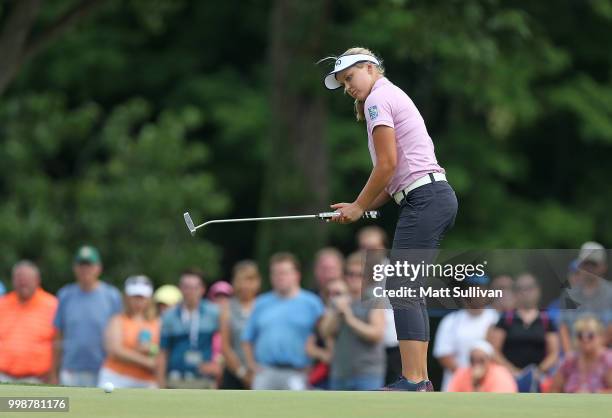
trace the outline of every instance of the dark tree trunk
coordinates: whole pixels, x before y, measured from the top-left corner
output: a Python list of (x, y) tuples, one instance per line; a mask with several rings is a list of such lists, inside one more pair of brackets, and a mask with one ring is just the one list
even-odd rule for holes
[[(320, 77), (321, 70), (314, 65), (316, 61), (322, 54), (322, 42), (327, 23), (328, 0), (277, 0), (273, 5), (271, 20), (269, 61), (271, 80), (271, 112), (270, 151), (265, 178), (261, 211), (263, 216), (317, 213), (329, 210), (328, 157), (325, 133), (325, 108)], [(262, 223), (258, 230), (258, 259), (264, 261), (274, 252), (288, 250), (296, 253), (303, 262), (309, 262), (314, 252), (326, 243), (328, 226), (317, 221), (295, 221), (275, 223)]]

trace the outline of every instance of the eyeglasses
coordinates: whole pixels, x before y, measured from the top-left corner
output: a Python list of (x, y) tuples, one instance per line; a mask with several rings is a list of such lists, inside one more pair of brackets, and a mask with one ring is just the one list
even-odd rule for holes
[(578, 340), (585, 341), (590, 341), (594, 339), (596, 335), (594, 332), (590, 331), (580, 331), (576, 333), (577, 337)]
[(348, 277), (361, 277), (364, 275), (360, 272), (354, 271), (347, 271), (346, 273), (345, 271), (345, 276)]

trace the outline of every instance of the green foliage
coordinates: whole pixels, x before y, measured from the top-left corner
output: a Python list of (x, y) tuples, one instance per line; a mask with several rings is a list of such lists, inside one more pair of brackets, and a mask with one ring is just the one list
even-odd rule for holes
[[(197, 263), (214, 278), (226, 277), (233, 261), (258, 254), (256, 224), (214, 226), (194, 240), (186, 233), (180, 214), (190, 208), (195, 219), (274, 215), (282, 213), (260, 213), (267, 190), (265, 173), (275, 173), (285, 181), (273, 194), (283, 196), (285, 207), (297, 212), (305, 208), (304, 183), (269, 168), (312, 163), (306, 159), (286, 162), (272, 136), (289, 137), (294, 126), (281, 125), (272, 107), (270, 12), (275, 2), (145, 1), (108, 1), (93, 17), (67, 33), (31, 62), (27, 63), (0, 101), (0, 265), (5, 273), (18, 258), (31, 257), (41, 262), (53, 288), (70, 279), (70, 261), (77, 244), (87, 241), (99, 246), (113, 281), (142, 270), (159, 282), (172, 281), (179, 269)], [(287, 66), (288, 92), (307, 102), (324, 97), (324, 129), (329, 157), (329, 203), (355, 199), (371, 170), (364, 125), (353, 121), (352, 101), (341, 93), (323, 91), (320, 78), (328, 66), (313, 64), (322, 57), (362, 44), (383, 56), (389, 78), (408, 93), (422, 113), (461, 206), (456, 226), (443, 243), (447, 248), (576, 247), (589, 238), (612, 244), (611, 195), (607, 193), (612, 142), (612, 59), (608, 40), (612, 35), (612, 1), (606, 0), (539, 2), (514, 2), (499, 0), (383, 0), (376, 2), (345, 0), (330, 3), (322, 16), (307, 15), (311, 5), (301, 4), (300, 23), (288, 28), (284, 40), (298, 43), (302, 53)], [(354, 233), (360, 225), (327, 225), (331, 243), (348, 252), (354, 248)], [(35, 34), (68, 9), (73, 1), (44, 2)], [(315, 240), (306, 226), (286, 231), (287, 248)], [(384, 208), (381, 224), (392, 235), (397, 209), (391, 204)], [(0, 25), (9, 10), (0, 5)]]

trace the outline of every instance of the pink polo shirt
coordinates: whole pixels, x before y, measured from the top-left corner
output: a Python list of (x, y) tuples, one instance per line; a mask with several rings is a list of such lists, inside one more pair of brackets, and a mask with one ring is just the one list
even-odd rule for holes
[(389, 81), (385, 76), (375, 82), (369, 95), (366, 100), (364, 109), (368, 135), (368, 145), (373, 164), (376, 164), (376, 156), (372, 133), (375, 127), (381, 125), (389, 126), (395, 130), (397, 153), (397, 165), (396, 170), (385, 190), (391, 195), (403, 189), (419, 178), (433, 172), (445, 173), (444, 169), (438, 165), (435, 155), (433, 143), (427, 131), (424, 121), (415, 105), (406, 93)]

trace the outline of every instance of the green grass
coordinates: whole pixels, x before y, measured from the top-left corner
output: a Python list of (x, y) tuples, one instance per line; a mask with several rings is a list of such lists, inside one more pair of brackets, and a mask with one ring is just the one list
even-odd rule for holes
[(328, 392), (232, 391), (166, 390), (150, 390), (116, 389), (112, 394), (106, 394), (100, 389), (35, 386), (0, 385), (0, 397), (26, 396), (31, 397), (54, 396), (70, 397), (70, 413), (24, 413), (0, 413), (1, 418), (50, 417), (70, 417), (89, 418), (98, 417), (121, 418), (208, 418), (212, 417), (283, 418), (363, 418), (420, 418), (435, 417), (504, 418), (595, 417), (600, 418), (609, 417), (612, 410), (612, 395), (516, 394), (405, 393), (395, 392)]

